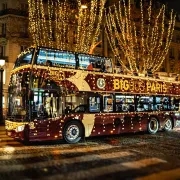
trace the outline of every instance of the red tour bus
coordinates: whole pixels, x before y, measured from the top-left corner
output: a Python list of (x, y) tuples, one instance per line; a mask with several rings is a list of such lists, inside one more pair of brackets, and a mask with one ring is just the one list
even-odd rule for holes
[[(159, 130), (169, 131), (180, 125), (180, 82), (174, 80), (156, 79), (152, 77), (145, 77), (113, 73), (113, 67), (111, 59), (87, 54), (70, 52), (42, 47), (30, 48), (20, 54), (17, 59), (11, 74), (11, 78), (9, 86), (9, 101), (8, 116), (5, 122), (6, 131), (9, 136), (26, 142), (63, 139), (69, 143), (76, 143), (85, 137), (117, 134), (131, 132), (146, 131), (151, 134), (155, 134)], [(88, 70), (90, 63), (92, 67)]]

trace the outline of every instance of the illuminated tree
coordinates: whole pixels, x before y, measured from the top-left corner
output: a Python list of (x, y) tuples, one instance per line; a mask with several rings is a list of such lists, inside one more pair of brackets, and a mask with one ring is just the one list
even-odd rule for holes
[(100, 33), (100, 26), (103, 14), (104, 6), (106, 0), (91, 0), (91, 2), (85, 6), (81, 1), (82, 0), (77, 0), (74, 5), (70, 4), (68, 0), (47, 0), (45, 4), (43, 0), (28, 0), (29, 8), (29, 30), (32, 37), (34, 45), (38, 45), (52, 47), (65, 50), (69, 50), (87, 53), (91, 52), (97, 42), (98, 37)]
[[(136, 8), (130, 4), (130, 0), (127, 2), (123, 0), (117, 4), (106, 9), (105, 15), (106, 23), (106, 31), (109, 43), (115, 56), (125, 70), (131, 72), (136, 71), (141, 73), (146, 72), (149, 68), (153, 72), (158, 70), (161, 66), (168, 52), (170, 44), (172, 39), (175, 22), (175, 15), (172, 10), (168, 21), (165, 21), (165, 4), (159, 10), (153, 9), (152, 13), (152, 0), (147, 4), (141, 0), (140, 1), (140, 8), (133, 9)], [(124, 55), (125, 59), (120, 59), (120, 55), (121, 51)], [(169, 27), (165, 27), (167, 23)]]

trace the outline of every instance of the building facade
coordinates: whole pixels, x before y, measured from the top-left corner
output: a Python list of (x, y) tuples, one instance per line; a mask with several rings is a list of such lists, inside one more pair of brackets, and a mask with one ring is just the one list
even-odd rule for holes
[(4, 59), (5, 61), (4, 71), (3, 78), (4, 76), (3, 97), (3, 105), (4, 113), (5, 115), (8, 107), (7, 105), (8, 99), (8, 86), (10, 77), (10, 73), (13, 67), (18, 54), (26, 47), (30, 45), (30, 41), (28, 37), (28, 5), (26, 0), (16, 0), (18, 1), (10, 0), (1, 0), (0, 3), (0, 59)]

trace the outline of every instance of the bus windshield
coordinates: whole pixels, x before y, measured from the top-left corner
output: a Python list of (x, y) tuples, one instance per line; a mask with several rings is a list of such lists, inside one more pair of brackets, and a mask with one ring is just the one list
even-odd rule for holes
[(24, 65), (31, 64), (32, 57), (34, 50), (35, 49), (31, 48), (26, 51), (20, 54), (16, 60), (15, 64), (14, 69), (20, 66)]
[(16, 74), (13, 74), (11, 78), (9, 89), (9, 103), (10, 101), (9, 106), (8, 113), (15, 121), (15, 118), (18, 122), (18, 120), (22, 121), (26, 120), (26, 115), (28, 111), (28, 103), (27, 105), (28, 99), (28, 80), (29, 74), (27, 73), (20, 73)]

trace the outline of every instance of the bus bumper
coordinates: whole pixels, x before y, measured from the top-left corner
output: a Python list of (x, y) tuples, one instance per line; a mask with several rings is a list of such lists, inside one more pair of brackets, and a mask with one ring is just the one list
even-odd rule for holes
[(20, 132), (16, 132), (15, 130), (6, 130), (6, 132), (7, 136), (8, 136), (17, 140), (19, 140), (23, 141), (24, 139), (24, 131)]
[(7, 136), (11, 137), (18, 140), (24, 140), (24, 128), (26, 124), (29, 124), (26, 122), (14, 122), (9, 120), (5, 120), (5, 127)]

